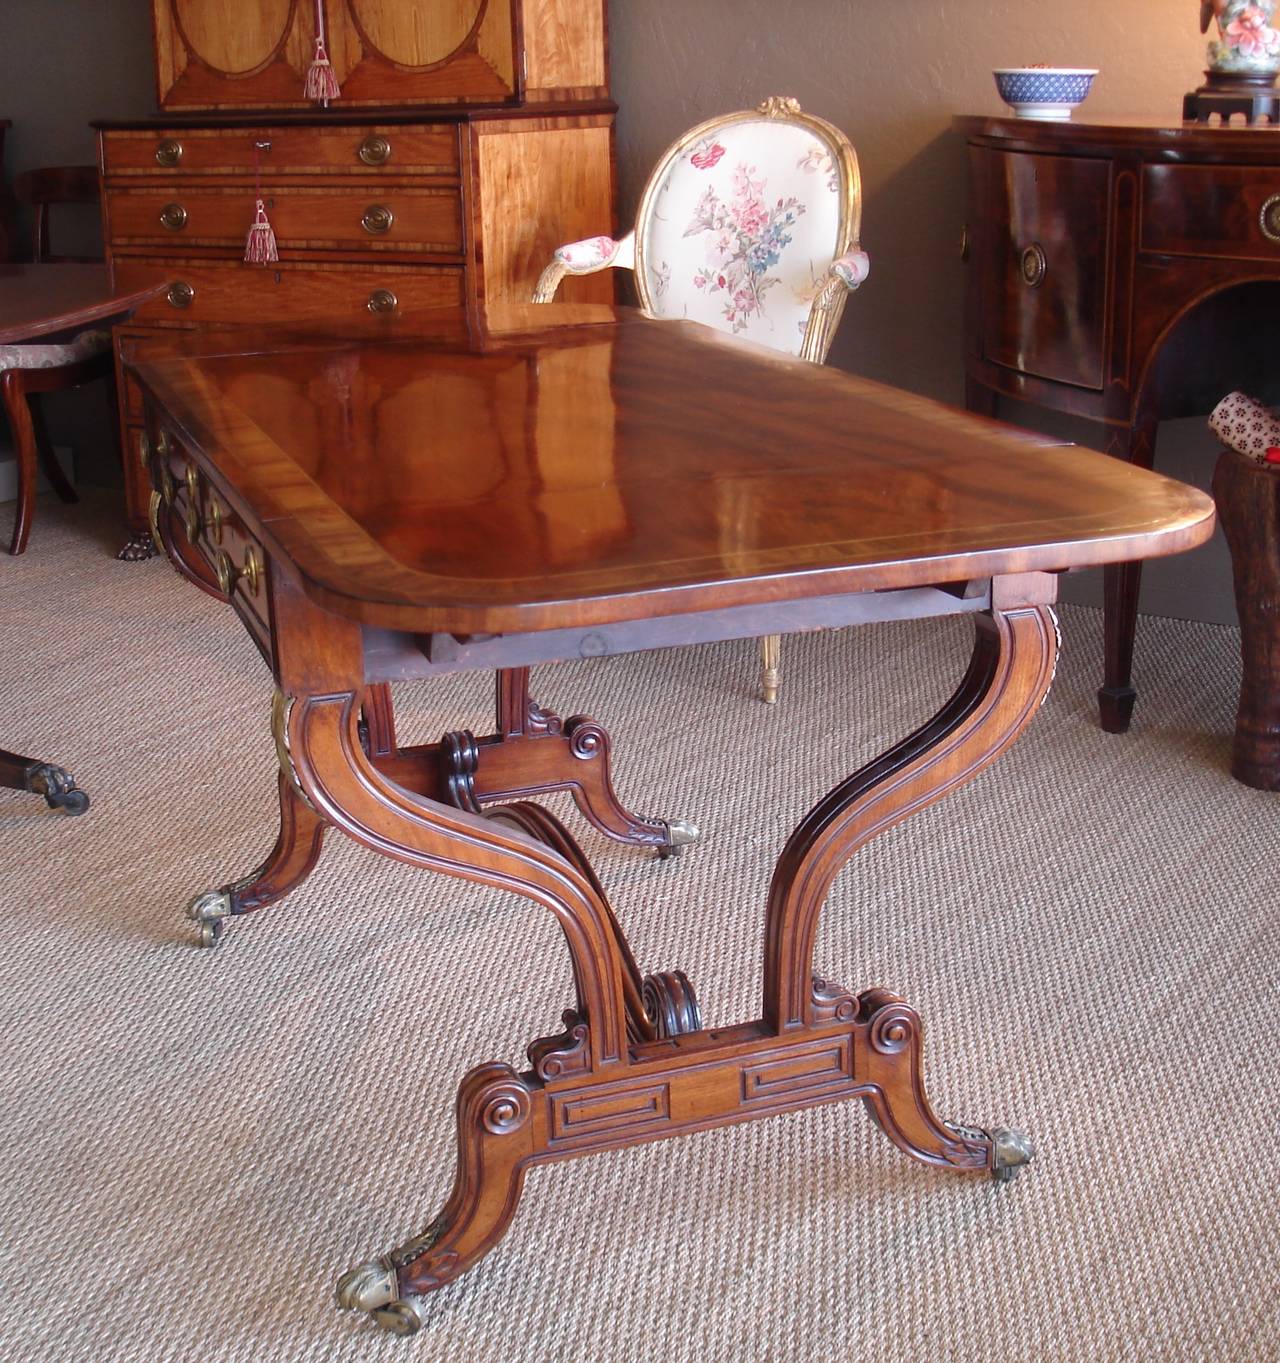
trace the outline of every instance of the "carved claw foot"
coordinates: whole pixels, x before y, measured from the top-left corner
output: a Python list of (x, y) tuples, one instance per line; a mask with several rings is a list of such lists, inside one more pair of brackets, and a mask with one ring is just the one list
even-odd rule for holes
[(1034, 1157), (1034, 1147), (1028, 1135), (1014, 1128), (1000, 1127), (988, 1129), (974, 1127), (948, 1121), (947, 1127), (962, 1137), (989, 1141), (991, 1146), (991, 1173), (995, 1181), (1003, 1183), (1011, 1182)]
[(209, 948), (216, 946), (221, 937), (224, 927), (224, 920), (232, 911), (230, 893), (225, 890), (214, 890), (197, 895), (187, 905), (185, 914), (199, 925), (200, 940), (199, 946)]
[(667, 844), (657, 847), (659, 860), (679, 856), (684, 847), (693, 845), (699, 841), (701, 836), (699, 828), (690, 821), (682, 819), (675, 819), (667, 822)]
[(655, 1026), (659, 1038), (668, 1038), (701, 1030), (703, 1025), (702, 1015), (693, 986), (684, 972), (678, 971), (652, 973), (643, 979), (642, 994), (646, 1015)]
[(89, 796), (76, 787), (73, 777), (66, 770), (51, 764), (39, 764), (28, 774), (27, 787), (31, 792), (43, 795), (49, 808), (63, 808), (70, 817), (84, 813), (89, 807)]
[(361, 1264), (342, 1275), (337, 1284), (336, 1295), (339, 1309), (366, 1311), (380, 1328), (401, 1336), (408, 1336), (417, 1332), (423, 1323), (419, 1298), (399, 1297), (395, 1270), (386, 1257)]
[(120, 561), (139, 562), (157, 556), (160, 551), (149, 530), (133, 532), (115, 557)]

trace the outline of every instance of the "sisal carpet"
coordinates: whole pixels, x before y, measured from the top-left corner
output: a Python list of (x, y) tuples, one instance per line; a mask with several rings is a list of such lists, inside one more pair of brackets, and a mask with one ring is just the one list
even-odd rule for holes
[[(464, 1070), (488, 1058), (520, 1064), (527, 1039), (554, 1031), (572, 990), (552, 918), (519, 900), (411, 871), (331, 835), (318, 870), (286, 903), (231, 925), (218, 951), (196, 950), (185, 900), (255, 866), (275, 835), (269, 675), (233, 614), (178, 579), (165, 562), (119, 564), (113, 510), (43, 504), (26, 557), (2, 560), (4, 745), (65, 764), (94, 800), (83, 819), (52, 814), (39, 798), (0, 790), (0, 1151), (0, 1355), (7, 1363), (350, 1360), (662, 1363), (874, 1359), (879, 1363), (1182, 1360), (1249, 1363), (1280, 1358), (1279, 799), (1238, 786), (1226, 772), (1238, 666), (1232, 630), (1143, 618), (1137, 720), (1126, 738), (1103, 735), (1093, 716), (1101, 630), (1096, 611), (1065, 609), (1063, 662), (1049, 703), (1014, 750), (970, 786), (867, 847), (837, 881), (818, 943), (819, 970), (849, 985), (896, 988), (924, 1013), (929, 1089), (943, 1117), (1026, 1127), (1040, 1154), (1011, 1186), (921, 1167), (895, 1151), (856, 1105), (836, 1106), (534, 1170), (510, 1234), (487, 1259), (431, 1301), (426, 1329), (405, 1342), (333, 1307), (337, 1273), (417, 1232), (441, 1206), (453, 1175), (453, 1089)], [(788, 830), (817, 795), (938, 707), (968, 659), (967, 624), (892, 625), (786, 641), (783, 702), (772, 712), (755, 701), (751, 642), (540, 669), (534, 692), (563, 714), (586, 708), (613, 728), (622, 796), (646, 812), (693, 817), (704, 845), (673, 863), (614, 848), (559, 806), (599, 864), (644, 969), (682, 967), (694, 978), (710, 1026), (759, 1015), (762, 906), (771, 864)], [(400, 695), (402, 736), (419, 742), (465, 724), (486, 729), (487, 681), (469, 677)]]

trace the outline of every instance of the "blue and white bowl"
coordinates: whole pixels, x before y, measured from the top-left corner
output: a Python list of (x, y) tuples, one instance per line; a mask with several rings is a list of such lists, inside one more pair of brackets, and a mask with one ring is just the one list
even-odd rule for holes
[(993, 72), (999, 95), (1013, 110), (1017, 117), (1044, 119), (1066, 119), (1071, 117), (1072, 110), (1084, 100), (1098, 71), (1094, 69), (1043, 67), (998, 68)]

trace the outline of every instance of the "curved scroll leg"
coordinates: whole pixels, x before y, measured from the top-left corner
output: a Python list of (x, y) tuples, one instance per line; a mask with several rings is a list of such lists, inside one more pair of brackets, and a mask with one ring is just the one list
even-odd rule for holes
[(955, 1123), (943, 1123), (935, 1115), (925, 1092), (922, 1052), (923, 1029), (918, 1013), (899, 997), (883, 990), (870, 990), (859, 997), (859, 1021), (866, 1024), (868, 1039), (865, 1077), (878, 1087), (864, 1100), (877, 1125), (901, 1151), (925, 1162), (960, 1168), (987, 1168), (998, 1181), (1010, 1181), (1033, 1156), (1031, 1141), (1022, 1133), (1005, 1127), (991, 1131)]
[[(815, 987), (812, 965), (819, 917), (835, 877), (856, 850), (880, 832), (969, 781), (1015, 740), (1042, 703), (1051, 684), (1058, 650), (1057, 624), (1047, 604), (1019, 604), (975, 617), (975, 647), (965, 679), (937, 715), (909, 737), (841, 783), (811, 810), (790, 838), (776, 867), (769, 894), (765, 954), (765, 1020), (780, 1035), (822, 1023), (839, 995), (822, 981)], [(986, 1135), (977, 1141), (958, 1135), (935, 1118), (925, 1097), (919, 1052), (920, 1020), (898, 997), (875, 989), (858, 998), (858, 1016), (867, 1028), (866, 1066), (878, 1089), (873, 1105), (886, 1131), (904, 1151), (929, 1162), (994, 1169), (1005, 1156)], [(997, 581), (992, 594), (997, 600), (1018, 590), (1034, 593), (1036, 584), (1008, 585)]]
[(279, 776), (280, 827), (275, 846), (262, 864), (246, 877), (216, 890), (207, 891), (194, 897), (187, 906), (187, 915), (199, 924), (201, 947), (214, 947), (220, 939), (226, 918), (256, 911), (280, 899), (299, 885), (313, 869), (320, 855), (326, 824), (307, 803), (282, 770)]
[(369, 1312), (378, 1325), (396, 1334), (410, 1335), (422, 1325), (422, 1297), (452, 1281), (490, 1251), (507, 1231), (518, 1205), (526, 1164), (537, 1151), (531, 1116), (538, 1097), (508, 1065), (492, 1064), (477, 1067), (465, 1076), (457, 1096), (458, 1160), (453, 1191), (442, 1213), (419, 1235), (386, 1254), (349, 1270), (337, 1282), (338, 1307)]

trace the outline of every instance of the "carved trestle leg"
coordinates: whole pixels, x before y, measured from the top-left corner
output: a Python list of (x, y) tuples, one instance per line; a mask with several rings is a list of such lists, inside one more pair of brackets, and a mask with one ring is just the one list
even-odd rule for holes
[[(987, 1170), (1006, 1180), (1032, 1157), (1029, 1142), (1017, 1132), (945, 1124), (935, 1117), (924, 1091), (919, 1017), (901, 998), (878, 988), (855, 995), (811, 975), (818, 915), (838, 869), (869, 838), (967, 781), (1012, 742), (1047, 694), (1057, 650), (1056, 623), (1047, 607), (1032, 604), (978, 618), (974, 658), (958, 691), (932, 722), (836, 788), (809, 814), (787, 844), (774, 877), (767, 914), (765, 1018), (714, 1030), (657, 1027), (643, 1040), (635, 1023), (635, 967), (605, 897), (580, 851), (552, 816), (532, 805), (506, 806), (480, 821), (417, 802), (362, 775), (363, 797), (325, 763), (325, 775), (301, 775), (314, 801), (333, 801), (333, 816), (361, 840), (393, 855), (488, 883), (504, 884), (546, 904), (595, 944), (584, 951), (566, 925), (580, 998), (563, 1035), (530, 1044), (532, 1071), (519, 1075), (506, 1065), (484, 1064), (466, 1075), (457, 1097), (458, 1162), (453, 1191), (444, 1209), (419, 1236), (341, 1276), (337, 1291), (340, 1306), (369, 1312), (382, 1327), (407, 1335), (422, 1325), (424, 1296), (453, 1280), (496, 1244), (514, 1216), (526, 1171), (533, 1165), (851, 1098), (864, 1099), (891, 1140), (918, 1159), (963, 1170)], [(544, 841), (554, 861), (522, 860), (519, 847), (502, 849), (510, 860), (492, 861), (496, 849), (479, 834), (482, 823), (511, 823)], [(328, 700), (290, 728), (314, 755), (342, 745), (342, 725)], [(434, 839), (474, 833), (470, 868), (450, 858)], [(602, 1046), (593, 1021), (596, 996), (613, 1003), (608, 1044)], [(389, 839), (385, 805), (397, 808), (394, 841)], [(345, 758), (358, 773), (361, 759), (348, 740)], [(631, 1044), (622, 1046), (618, 1016), (623, 1016)], [(561, 877), (556, 894), (547, 894), (557, 866)], [(622, 983), (616, 995), (605, 985), (615, 977)]]
[(764, 1020), (781, 1035), (851, 1015), (869, 1024), (867, 1078), (875, 1084), (869, 1100), (886, 1134), (905, 1152), (927, 1162), (969, 1165), (976, 1150), (998, 1175), (1030, 1158), (1029, 1146), (1016, 1134), (959, 1130), (938, 1121), (925, 1094), (921, 1066), (921, 1024), (916, 1013), (887, 991), (869, 990), (858, 997), (813, 975), (813, 956), (820, 914), (834, 879), (855, 851), (872, 837), (966, 783), (1011, 744), (1037, 711), (1051, 685), (1058, 649), (1057, 622), (1046, 604), (999, 609), (1000, 581), (993, 588), (998, 608), (975, 618), (975, 649), (963, 682), (937, 715), (913, 734), (843, 782), (814, 807), (791, 836), (776, 867), (769, 893), (765, 954)]
[(271, 852), (261, 865), (248, 875), (218, 889), (204, 892), (194, 897), (187, 906), (187, 915), (199, 924), (201, 946), (210, 947), (218, 945), (226, 918), (253, 912), (279, 900), (301, 884), (314, 868), (321, 853), (325, 825), (282, 769), (278, 779), (280, 821), (277, 839)]

